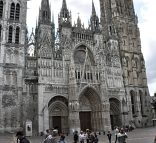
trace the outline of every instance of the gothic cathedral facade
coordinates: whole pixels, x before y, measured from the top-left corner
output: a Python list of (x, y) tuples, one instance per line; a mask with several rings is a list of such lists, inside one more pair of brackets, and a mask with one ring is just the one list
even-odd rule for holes
[(56, 128), (61, 132), (70, 133), (75, 130), (80, 131), (88, 128), (94, 131), (106, 131), (112, 129), (116, 126), (132, 125), (136, 127), (151, 126), (151, 112), (150, 97), (147, 84), (146, 70), (143, 55), (141, 51), (141, 47), (140, 34), (138, 26), (138, 20), (135, 14), (133, 0), (100, 0), (100, 18), (97, 16), (94, 2), (92, 2), (92, 10), (89, 24), (87, 28), (83, 25), (79, 15), (76, 23), (72, 24), (72, 13), (68, 11), (66, 0), (63, 0), (61, 10), (58, 17), (58, 28), (55, 33), (55, 24), (51, 17), (51, 10), (49, 0), (42, 0), (38, 20), (35, 31), (28, 36), (26, 25), (27, 5), (27, 0), (0, 0), (0, 88), (0, 131), (13, 131), (21, 128), (25, 128), (25, 122), (28, 120), (32, 121), (32, 129), (34, 134), (38, 134), (50, 128)]

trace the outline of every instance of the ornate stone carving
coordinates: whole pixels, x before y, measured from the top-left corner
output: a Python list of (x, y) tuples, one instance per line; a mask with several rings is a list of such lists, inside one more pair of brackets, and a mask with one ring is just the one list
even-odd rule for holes
[(7, 107), (15, 106), (16, 104), (15, 100), (12, 95), (5, 94), (4, 96), (3, 94), (2, 100), (2, 104), (4, 108)]

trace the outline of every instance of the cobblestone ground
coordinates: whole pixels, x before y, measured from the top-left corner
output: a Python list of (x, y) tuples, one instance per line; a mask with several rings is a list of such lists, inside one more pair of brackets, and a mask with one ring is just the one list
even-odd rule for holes
[[(128, 136), (127, 143), (153, 143), (154, 138), (156, 135), (156, 126), (155, 128), (153, 127), (154, 128), (149, 128), (135, 129), (134, 131), (126, 133), (128, 134)], [(0, 143), (16, 143), (16, 139), (14, 134), (0, 134)], [(43, 143), (43, 139), (45, 138), (41, 137), (31, 137), (28, 139), (32, 142), (30, 143)], [(97, 136), (99, 137), (99, 143), (108, 143), (108, 140), (106, 135), (101, 135)], [(73, 143), (73, 136), (67, 136), (66, 139), (67, 143)], [(114, 143), (114, 133), (113, 136), (112, 143)]]

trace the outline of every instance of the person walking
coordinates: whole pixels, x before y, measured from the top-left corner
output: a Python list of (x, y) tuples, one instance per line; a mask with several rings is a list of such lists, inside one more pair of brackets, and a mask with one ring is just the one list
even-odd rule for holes
[(112, 135), (110, 131), (108, 131), (107, 135), (109, 142), (110, 143), (111, 143), (111, 139)]
[(117, 143), (117, 135), (119, 132), (119, 130), (117, 126), (115, 129), (115, 143)]
[(17, 143), (30, 143), (30, 142), (24, 135), (22, 131), (18, 131), (16, 134), (17, 139)]
[(122, 127), (120, 131), (117, 135), (118, 141), (118, 143), (126, 143), (126, 138), (128, 138), (128, 137), (126, 133)]
[(98, 143), (99, 140), (97, 135), (98, 134), (94, 133), (94, 143)]
[(79, 136), (78, 135), (78, 131), (75, 131), (74, 134), (74, 143), (78, 143)]

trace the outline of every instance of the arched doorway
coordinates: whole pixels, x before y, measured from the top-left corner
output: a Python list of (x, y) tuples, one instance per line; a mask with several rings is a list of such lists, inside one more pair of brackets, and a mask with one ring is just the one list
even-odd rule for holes
[(121, 116), (120, 101), (114, 98), (110, 98), (109, 100), (110, 104), (110, 112), (111, 126), (113, 130), (115, 126), (121, 127), (120, 126), (122, 125)]
[(49, 127), (52, 128), (58, 129), (59, 133), (63, 133), (61, 132), (67, 133), (68, 131), (68, 103), (67, 99), (61, 96), (55, 96), (55, 97), (51, 99), (48, 105), (49, 109)]
[(80, 120), (80, 126), (81, 130), (91, 129), (93, 131), (98, 131), (103, 130), (102, 114), (101, 107), (101, 101), (99, 96), (95, 90), (92, 88), (88, 87), (84, 89), (80, 95), (79, 101), (80, 105), (80, 110), (79, 114)]

